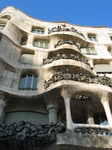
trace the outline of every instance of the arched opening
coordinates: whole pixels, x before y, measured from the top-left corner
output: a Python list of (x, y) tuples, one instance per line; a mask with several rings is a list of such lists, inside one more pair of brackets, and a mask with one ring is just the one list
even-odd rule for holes
[(30, 74), (28, 75), (22, 75), (20, 80), (19, 89), (22, 90), (37, 90), (38, 88), (38, 77), (39, 76)]
[(95, 99), (91, 97), (86, 95), (83, 95), (79, 94), (81, 95), (76, 95), (72, 97), (70, 105), (71, 109), (71, 114), (73, 122), (79, 124), (93, 124), (102, 125), (106, 125), (108, 124), (107, 121), (106, 115), (103, 107), (100, 101), (96, 101)]

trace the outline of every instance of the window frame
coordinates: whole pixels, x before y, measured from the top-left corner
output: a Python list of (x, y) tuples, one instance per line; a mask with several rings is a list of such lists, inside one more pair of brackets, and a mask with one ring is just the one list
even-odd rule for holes
[[(35, 75), (29, 74), (27, 75), (22, 75), (20, 79), (19, 85), (19, 89), (22, 90), (29, 90), (27, 91), (32, 90), (37, 90), (38, 88), (38, 75)], [(35, 79), (35, 76), (37, 81), (36, 82), (36, 87), (33, 87)], [(29, 85), (29, 81), (28, 81), (31, 76), (31, 82), (29, 87), (28, 83)], [(22, 83), (23, 78), (25, 78), (25, 79), (24, 83)], [(22, 86), (22, 84), (23, 84), (23, 85)]]
[(97, 37), (98, 36), (89, 34), (88, 37), (89, 41), (96, 42), (98, 42)]
[[(36, 47), (41, 48), (48, 49), (49, 45), (50, 44), (46, 41), (40, 40), (36, 40), (36, 38), (33, 42), (33, 46)], [(35, 42), (38, 42), (37, 46), (35, 46)], [(43, 46), (41, 45), (43, 42)]]
[[(89, 55), (97, 55), (97, 52), (95, 48), (93, 47), (88, 47), (86, 48), (81, 48), (80, 50), (82, 54)], [(82, 50), (84, 51), (86, 52), (82, 52)], [(87, 51), (88, 51), (88, 52), (87, 53)]]
[(43, 35), (45, 33), (44, 29), (34, 28), (36, 27), (32, 28), (31, 32), (35, 34), (39, 34)]

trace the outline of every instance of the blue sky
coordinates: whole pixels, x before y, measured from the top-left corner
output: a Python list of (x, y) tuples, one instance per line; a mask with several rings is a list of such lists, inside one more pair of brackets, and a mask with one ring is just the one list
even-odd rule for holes
[(13, 6), (21, 10), (25, 13), (30, 16), (41, 20), (52, 21), (61, 21), (63, 20), (72, 24), (82, 25), (87, 26), (108, 26), (112, 28), (112, 0), (0, 0), (0, 13), (2, 9), (8, 6)]

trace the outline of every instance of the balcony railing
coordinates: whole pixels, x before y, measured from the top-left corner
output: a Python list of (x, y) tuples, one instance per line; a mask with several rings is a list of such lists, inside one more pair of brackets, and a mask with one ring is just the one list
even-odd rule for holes
[(45, 80), (44, 86), (45, 90), (47, 88), (52, 84), (62, 80), (71, 80), (81, 82), (87, 83), (91, 83), (105, 85), (111, 87), (112, 87), (110, 78), (106, 77), (105, 75), (100, 77), (101, 76), (90, 76), (84, 73), (71, 73), (67, 71), (63, 70), (64, 71), (59, 71), (55, 74), (47, 81)]
[(89, 125), (91, 124), (73, 124), (74, 132), (78, 134), (94, 134), (101, 135), (112, 136), (112, 131), (109, 126), (97, 125), (93, 124)]
[(86, 39), (84, 35), (85, 34), (83, 34), (79, 31), (73, 27), (70, 28), (66, 27), (66, 25), (59, 26), (58, 24), (58, 26), (50, 29), (48, 29), (48, 34), (51, 34), (53, 32), (58, 32), (62, 31), (63, 32), (64, 31), (69, 32), (67, 31), (72, 32), (73, 32), (81, 36), (85, 39)]
[(66, 128), (65, 123), (62, 121), (56, 124), (52, 124), (48, 125), (49, 124), (40, 125), (36, 125), (29, 122), (26, 122), (22, 121), (18, 123), (14, 123), (10, 125), (5, 125), (1, 124), (0, 127), (0, 148), (5, 147), (8, 149), (9, 148), (24, 148), (32, 147), (30, 148), (37, 147), (42, 147), (44, 145), (48, 143), (50, 144), (52, 142), (56, 140), (58, 132), (59, 133), (65, 132)]
[(85, 63), (85, 64), (89, 65), (88, 60), (80, 57), (79, 55), (71, 54), (60, 53), (56, 54), (57, 55), (50, 57), (52, 58), (44, 59), (43, 62), (44, 66), (46, 64), (52, 63), (54, 61), (61, 59), (70, 59), (74, 60)]
[(57, 48), (57, 47), (62, 45), (64, 44), (75, 45), (79, 50), (80, 46), (79, 44), (74, 42), (74, 41), (66, 39), (64, 39), (59, 41), (58, 41), (56, 45), (55, 43), (55, 48)]

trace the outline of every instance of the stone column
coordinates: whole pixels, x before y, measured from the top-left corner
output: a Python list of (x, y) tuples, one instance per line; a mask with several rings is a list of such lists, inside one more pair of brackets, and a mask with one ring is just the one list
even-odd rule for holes
[(0, 100), (0, 123), (2, 123), (2, 121), (4, 113), (4, 109), (6, 105), (6, 101), (5, 101), (1, 99)]
[(53, 104), (49, 104), (47, 107), (47, 108), (49, 112), (49, 124), (52, 122), (54, 124), (58, 123), (57, 122), (57, 107), (58, 109), (57, 105)]
[(87, 123), (90, 124), (95, 124), (94, 121), (93, 115), (94, 115), (92, 111), (89, 109), (87, 109)]
[(70, 104), (70, 100), (71, 100), (69, 96), (64, 99), (65, 103), (66, 117), (67, 125), (67, 129), (72, 129), (73, 122), (72, 121), (71, 113)]
[(70, 105), (71, 97), (69, 95), (67, 90), (63, 89), (61, 93), (62, 96), (64, 100), (65, 105), (66, 119), (67, 129), (72, 130), (73, 128), (73, 123), (71, 113)]
[(104, 108), (107, 118), (108, 124), (112, 126), (112, 116), (111, 112), (108, 98), (103, 98), (102, 97), (101, 102)]

